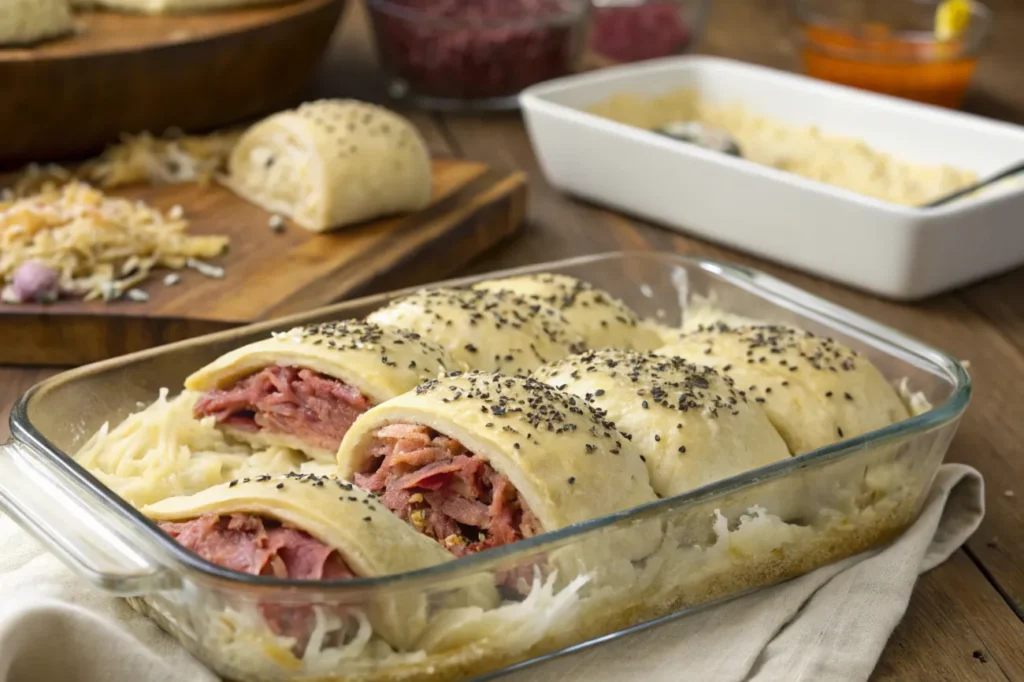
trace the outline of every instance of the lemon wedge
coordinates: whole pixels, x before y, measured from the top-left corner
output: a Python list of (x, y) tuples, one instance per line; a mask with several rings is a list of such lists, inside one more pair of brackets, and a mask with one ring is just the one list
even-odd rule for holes
[(937, 7), (935, 18), (935, 34), (937, 39), (943, 41), (953, 40), (961, 36), (967, 29), (970, 23), (972, 4), (970, 0), (943, 0)]

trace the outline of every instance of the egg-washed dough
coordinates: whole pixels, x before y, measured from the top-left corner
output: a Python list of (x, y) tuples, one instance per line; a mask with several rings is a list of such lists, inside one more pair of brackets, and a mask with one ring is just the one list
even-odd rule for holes
[[(350, 479), (365, 468), (377, 430), (389, 424), (423, 425), (460, 442), (470, 452), (484, 460), (509, 480), (546, 532), (654, 501), (656, 497), (640, 455), (627, 439), (578, 398), (530, 378), (480, 372), (450, 374), (373, 408), (358, 418), (344, 439), (338, 451), (339, 477)], [(656, 525), (647, 524), (616, 535), (615, 542), (619, 558), (640, 559), (648, 555), (661, 540)]]
[(0, 46), (13, 45), (25, 45), (64, 35), (73, 31), (74, 25), (67, 0), (0, 0)]
[[(230, 387), (238, 381), (271, 365), (291, 366), (309, 369), (334, 378), (356, 389), (373, 404), (378, 404), (410, 390), (423, 381), (460, 367), (442, 348), (413, 332), (356, 321), (341, 321), (295, 328), (229, 352), (186, 378), (185, 385), (188, 390), (202, 392)], [(267, 432), (249, 432), (224, 425), (219, 426), (234, 437), (260, 447), (279, 445), (296, 449), (317, 460), (334, 461), (336, 453), (311, 446), (294, 436)]]
[[(453, 560), (454, 556), (437, 543), (418, 533), (380, 504), (374, 496), (349, 483), (333, 478), (310, 475), (290, 474), (283, 476), (265, 476), (222, 484), (190, 496), (169, 498), (141, 509), (144, 516), (157, 521), (186, 521), (207, 514), (251, 514), (281, 522), (303, 531), (337, 551), (346, 564), (357, 576), (367, 578), (398, 574), (425, 568)], [(426, 625), (426, 601), (403, 594), (401, 599), (385, 599), (383, 593), (377, 597), (368, 596), (370, 616), (375, 631), (396, 648), (405, 648), (421, 635)]]
[(212, 11), (272, 4), (287, 4), (290, 0), (71, 0), (71, 6), (82, 9), (101, 8), (137, 13), (152, 14), (165, 14)]
[(660, 336), (640, 320), (636, 313), (620, 300), (580, 279), (563, 274), (544, 273), (481, 282), (474, 289), (491, 290), (508, 290), (529, 300), (540, 302), (559, 310), (590, 349), (615, 348), (631, 350), (652, 350), (662, 345)]
[(471, 369), (502, 372), (508, 374), (525, 374), (537, 367), (583, 349), (583, 341), (560, 312), (539, 302), (526, 300), (508, 291), (489, 291), (439, 288), (419, 291), (399, 299), (368, 316), (367, 320), (376, 324), (412, 330), (442, 346), (451, 356)]
[(426, 144), (411, 123), (397, 114), (381, 107), (352, 100), (322, 100), (274, 115), (254, 125), (243, 134), (229, 160), (226, 184), (242, 197), (272, 212), (290, 217), (303, 227), (315, 231), (323, 231), (383, 216), (424, 209), (430, 202), (432, 189), (432, 167)]
[(659, 350), (661, 354), (680, 357), (719, 368), (734, 378), (738, 388), (746, 391), (748, 398), (761, 398), (768, 416), (794, 454), (800, 454), (878, 429), (909, 418), (909, 414), (893, 388), (869, 360), (833, 340), (790, 327), (775, 325), (735, 327), (719, 324), (683, 335), (680, 340)]
[(790, 454), (785, 443), (754, 399), (735, 386), (733, 380), (711, 368), (656, 354), (613, 350), (603, 350), (574, 356), (541, 368), (534, 375), (537, 379), (576, 395), (593, 408), (603, 411), (643, 454), (654, 490), (662, 497), (668, 497), (787, 458)]

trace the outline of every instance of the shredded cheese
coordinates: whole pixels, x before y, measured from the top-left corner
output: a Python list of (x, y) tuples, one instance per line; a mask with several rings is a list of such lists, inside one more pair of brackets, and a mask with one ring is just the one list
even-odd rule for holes
[(10, 190), (17, 198), (36, 193), (51, 183), (60, 184), (77, 179), (108, 189), (137, 184), (169, 184), (190, 182), (207, 183), (226, 168), (227, 160), (241, 133), (237, 131), (226, 131), (203, 136), (186, 136), (172, 131), (163, 137), (156, 137), (147, 132), (136, 135), (123, 135), (121, 142), (108, 148), (100, 157), (84, 164), (74, 171), (55, 164), (42, 165), (32, 164), (25, 168)]
[(60, 187), (48, 183), (38, 194), (0, 203), (0, 278), (9, 283), (21, 265), (29, 261), (37, 261), (60, 272), (59, 285), (65, 294), (110, 300), (119, 296), (147, 278), (154, 267), (183, 268), (192, 259), (220, 256), (229, 243), (224, 236), (191, 236), (187, 234), (189, 222), (181, 218), (175, 219), (144, 203), (109, 197), (93, 187), (75, 180)]

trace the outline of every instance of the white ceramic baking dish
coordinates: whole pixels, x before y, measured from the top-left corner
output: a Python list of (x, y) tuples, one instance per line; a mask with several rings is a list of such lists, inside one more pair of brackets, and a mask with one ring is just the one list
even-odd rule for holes
[(981, 178), (1024, 160), (1024, 128), (970, 115), (875, 94), (758, 66), (713, 57), (683, 56), (624, 66), (555, 80), (528, 89), (520, 98), (530, 137), (546, 178), (556, 187), (579, 197), (883, 296), (903, 300), (920, 299), (1024, 264), (1024, 184), (1013, 182), (934, 210), (904, 207), (704, 149), (586, 113), (585, 108), (618, 93), (652, 95), (690, 87), (712, 102), (741, 102), (750, 110), (796, 126), (817, 126), (826, 133), (851, 136), (908, 161), (970, 169)]

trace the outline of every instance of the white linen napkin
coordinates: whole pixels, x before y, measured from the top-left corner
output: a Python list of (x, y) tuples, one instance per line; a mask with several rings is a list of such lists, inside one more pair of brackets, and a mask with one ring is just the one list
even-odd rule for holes
[[(966, 465), (949, 464), (942, 466), (920, 519), (901, 538), (882, 550), (859, 555), (775, 587), (707, 609), (653, 629), (504, 676), (502, 682), (546, 682), (558, 680), (673, 682), (682, 680), (726, 682), (822, 681), (859, 682), (868, 679), (888, 638), (906, 608), (917, 576), (947, 559), (977, 528), (985, 511), (982, 476)], [(153, 624), (123, 603), (82, 582), (6, 517), (2, 517), (0, 529), (0, 682), (34, 682), (45, 680), (171, 682), (214, 682), (218, 679)]]

